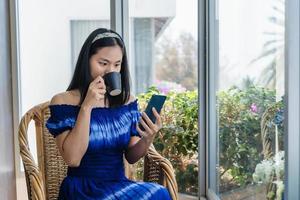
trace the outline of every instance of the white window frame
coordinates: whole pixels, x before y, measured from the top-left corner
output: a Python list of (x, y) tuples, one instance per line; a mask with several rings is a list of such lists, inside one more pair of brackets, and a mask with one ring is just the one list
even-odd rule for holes
[(19, 43), (19, 31), (18, 0), (9, 0), (10, 25), (11, 49), (11, 59), (12, 81), (12, 88), (13, 110), (13, 117), (14, 143), (14, 147), (15, 153), (14, 151), (15, 159), (14, 157), (15, 163), (15, 170), (16, 178), (23, 177), (24, 175), (24, 171), (21, 171), (21, 160), (19, 144), (18, 133), (18, 128), (21, 117), (21, 92), (20, 87), (21, 89), (20, 76), (21, 78), (20, 70)]
[(299, 124), (300, 120), (300, 90), (300, 80), (299, 82), (300, 74), (300, 42), (299, 38), (300, 30), (300, 13), (299, 15), (300, 5), (299, 0), (286, 0), (285, 33), (285, 88), (286, 94), (285, 103), (286, 107), (285, 111), (285, 144), (286, 142), (285, 151), (285, 178), (286, 176), (285, 184), (285, 188), (284, 199), (300, 199), (300, 137), (299, 132), (300, 128)]
[(207, 145), (206, 151), (207, 159), (206, 158), (207, 164), (206, 177), (207, 181), (206, 190), (206, 195), (209, 200), (211, 199), (218, 200), (219, 198), (217, 194), (218, 193), (217, 189), (218, 189), (217, 183), (218, 179), (216, 172), (218, 165), (217, 149), (218, 145), (217, 134), (218, 133), (217, 126), (217, 118), (216, 97), (217, 85), (216, 80), (218, 80), (218, 75), (219, 57), (219, 53), (218, 49), (219, 45), (219, 41), (218, 37), (219, 33), (218, 5), (218, 0), (208, 1), (206, 1), (207, 5), (207, 47), (206, 54), (207, 52), (206, 75), (206, 89), (207, 87), (206, 97), (207, 101), (205, 105), (207, 107), (206, 112), (207, 126), (206, 131), (207, 141), (206, 139)]
[[(300, 31), (300, 5), (299, 0), (286, 0), (285, 5), (285, 71), (285, 132), (285, 186), (284, 199), (300, 199), (300, 137), (299, 133), (300, 127), (300, 55), (300, 41), (299, 37)], [(206, 95), (205, 99), (209, 99), (206, 104), (206, 118), (208, 119), (206, 131), (207, 141), (214, 140), (212, 145), (207, 143), (206, 154), (207, 156), (209, 151), (217, 152), (215, 144), (217, 144), (216, 137), (212, 135), (216, 135), (216, 117), (214, 113), (216, 113), (215, 102), (215, 85), (214, 78), (216, 77), (215, 72), (215, 68), (218, 67), (218, 45), (217, 47), (218, 41), (216, 37), (218, 34), (218, 0), (212, 1), (206, 0), (207, 5), (207, 21), (208, 25), (206, 25), (208, 33), (208, 44), (206, 52), (208, 60), (206, 66), (206, 87), (208, 91), (199, 94)], [(219, 199), (214, 190), (214, 188), (209, 188), (209, 181), (207, 179), (206, 192), (207, 199)], [(206, 167), (206, 178), (208, 179), (210, 170), (216, 171), (214, 170), (218, 166)]]
[(207, 174), (208, 164), (207, 160), (208, 156), (207, 154), (208, 150), (208, 134), (207, 136), (208, 128), (208, 113), (208, 106), (207, 102), (209, 102), (207, 98), (208, 96), (207, 82), (208, 68), (207, 49), (208, 51), (208, 31), (207, 27), (208, 23), (207, 24), (208, 5), (207, 0), (199, 0), (198, 3), (198, 105), (204, 105), (198, 107), (198, 156), (198, 183), (199, 187), (198, 189), (199, 193), (198, 194), (199, 198), (205, 198), (208, 192), (207, 189), (208, 181)]

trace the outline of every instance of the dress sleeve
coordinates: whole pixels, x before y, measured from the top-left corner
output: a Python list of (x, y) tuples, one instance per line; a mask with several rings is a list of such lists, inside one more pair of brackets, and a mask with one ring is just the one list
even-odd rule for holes
[(72, 114), (62, 106), (60, 105), (51, 105), (49, 106), (50, 112), (50, 116), (46, 122), (46, 126), (50, 133), (55, 137), (63, 132), (67, 130), (71, 130), (74, 126), (76, 121), (74, 116), (70, 115)]
[(131, 106), (131, 110), (130, 110), (132, 117), (131, 129), (130, 136), (136, 136), (141, 137), (136, 128), (136, 126), (140, 119), (141, 115), (140, 111), (138, 109), (138, 103), (136, 99), (132, 104)]

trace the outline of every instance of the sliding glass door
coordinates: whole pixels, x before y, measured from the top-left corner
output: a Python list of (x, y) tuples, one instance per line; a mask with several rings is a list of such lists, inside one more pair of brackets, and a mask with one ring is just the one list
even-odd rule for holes
[(281, 199), (284, 193), (285, 161), (285, 145), (284, 141), (285, 135), (284, 123), (285, 101), (285, 29), (285, 0), (231, 0), (208, 1), (209, 21), (208, 32), (209, 38), (208, 79), (209, 83), (208, 120), (209, 124), (208, 129), (208, 194), (211, 198), (228, 199)]
[[(198, 12), (196, 0), (184, 1), (186, 0), (167, 0), (163, 1), (155, 0), (129, 0), (128, 5), (129, 11), (128, 15), (129, 35), (129, 59), (131, 70), (133, 90), (142, 109), (152, 94), (157, 93), (168, 96), (162, 112), (163, 124), (162, 134), (157, 136), (153, 144), (158, 152), (163, 156), (171, 161), (174, 168), (179, 191), (179, 199), (198, 199), (198, 136), (197, 117), (198, 109), (197, 98), (198, 94), (197, 59), (198, 48), (197, 18)], [(137, 174), (136, 179), (142, 179), (141, 175), (142, 165), (137, 164), (136, 169)]]

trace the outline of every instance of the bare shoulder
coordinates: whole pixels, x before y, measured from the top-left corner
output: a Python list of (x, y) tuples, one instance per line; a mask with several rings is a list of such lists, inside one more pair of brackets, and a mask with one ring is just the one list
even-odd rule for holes
[(66, 92), (62, 92), (57, 94), (53, 96), (50, 102), (50, 105), (62, 104), (66, 104), (77, 105), (79, 101), (79, 96), (73, 91), (64, 91)]
[(63, 93), (59, 93), (53, 96), (50, 102), (50, 105), (59, 104), (64, 104), (66, 103), (66, 99), (65, 101), (67, 94), (67, 92), (61, 92)]

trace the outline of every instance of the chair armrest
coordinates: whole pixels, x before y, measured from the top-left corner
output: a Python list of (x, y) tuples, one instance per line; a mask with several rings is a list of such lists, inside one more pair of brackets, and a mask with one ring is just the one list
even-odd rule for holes
[(168, 190), (173, 200), (177, 200), (178, 198), (178, 188), (173, 167), (169, 160), (165, 158), (158, 153), (153, 145), (152, 143), (145, 157), (144, 164), (144, 181), (147, 181), (156, 182), (166, 187)]
[(26, 181), (28, 193), (28, 198), (30, 199), (45, 200), (45, 186), (43, 178), (42, 173), (38, 166), (35, 162), (29, 148), (27, 130), (28, 132), (28, 126), (31, 120), (34, 120), (37, 124), (40, 116), (39, 113), (39, 106), (36, 106), (29, 111), (23, 116), (19, 125), (18, 132), (18, 136), (20, 149), (20, 153), (23, 161), (25, 172)]

